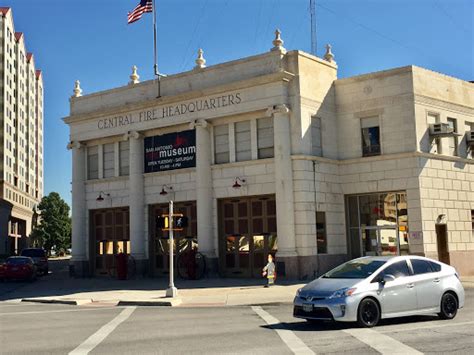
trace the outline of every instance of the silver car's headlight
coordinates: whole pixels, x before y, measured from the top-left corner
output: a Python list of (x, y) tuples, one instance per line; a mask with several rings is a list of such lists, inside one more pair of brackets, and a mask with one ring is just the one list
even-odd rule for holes
[(345, 288), (335, 291), (329, 298), (331, 299), (345, 297), (351, 296), (356, 290), (356, 288)]

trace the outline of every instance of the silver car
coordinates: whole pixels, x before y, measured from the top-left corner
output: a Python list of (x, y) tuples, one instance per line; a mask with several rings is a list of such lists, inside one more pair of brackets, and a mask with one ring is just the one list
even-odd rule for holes
[(383, 318), (388, 318), (437, 313), (442, 319), (451, 319), (455, 317), (458, 309), (463, 307), (465, 297), (464, 290), (456, 270), (452, 267), (443, 263), (419, 256), (406, 256), (382, 257), (363, 257), (349, 261), (328, 272), (297, 291), (294, 301), (294, 316), (310, 321), (317, 320), (332, 320), (348, 322), (357, 322), (364, 327), (373, 327)]

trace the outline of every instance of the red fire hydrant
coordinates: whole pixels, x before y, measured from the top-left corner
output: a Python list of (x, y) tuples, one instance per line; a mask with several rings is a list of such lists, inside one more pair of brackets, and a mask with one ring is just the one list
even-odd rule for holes
[(126, 280), (127, 278), (127, 263), (128, 259), (127, 254), (123, 253), (119, 253), (116, 257), (117, 263), (117, 278), (120, 280)]

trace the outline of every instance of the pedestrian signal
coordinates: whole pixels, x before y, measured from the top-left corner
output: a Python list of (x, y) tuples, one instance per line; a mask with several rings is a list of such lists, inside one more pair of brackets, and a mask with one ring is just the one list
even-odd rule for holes
[(175, 217), (174, 226), (174, 227), (179, 228), (186, 228), (188, 225), (188, 218), (184, 216), (179, 216), (181, 217)]

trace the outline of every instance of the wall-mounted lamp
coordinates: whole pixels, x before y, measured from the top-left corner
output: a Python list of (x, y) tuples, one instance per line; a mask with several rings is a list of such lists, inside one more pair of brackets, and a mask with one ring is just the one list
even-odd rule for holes
[(104, 196), (106, 197), (110, 197), (110, 193), (106, 193), (102, 191), (100, 191), (99, 195), (96, 199), (96, 201), (100, 202), (104, 200)]
[(169, 193), (167, 192), (172, 192), (173, 188), (172, 186), (165, 185), (164, 184), (160, 193), (161, 196), (165, 196)]
[(240, 178), (241, 177), (237, 177), (236, 176), (235, 181), (232, 187), (235, 189), (239, 189), (240, 188), (246, 183), (246, 179)]
[(437, 219), (436, 222), (436, 224), (445, 224), (447, 223), (447, 219), (446, 214), (440, 214)]

